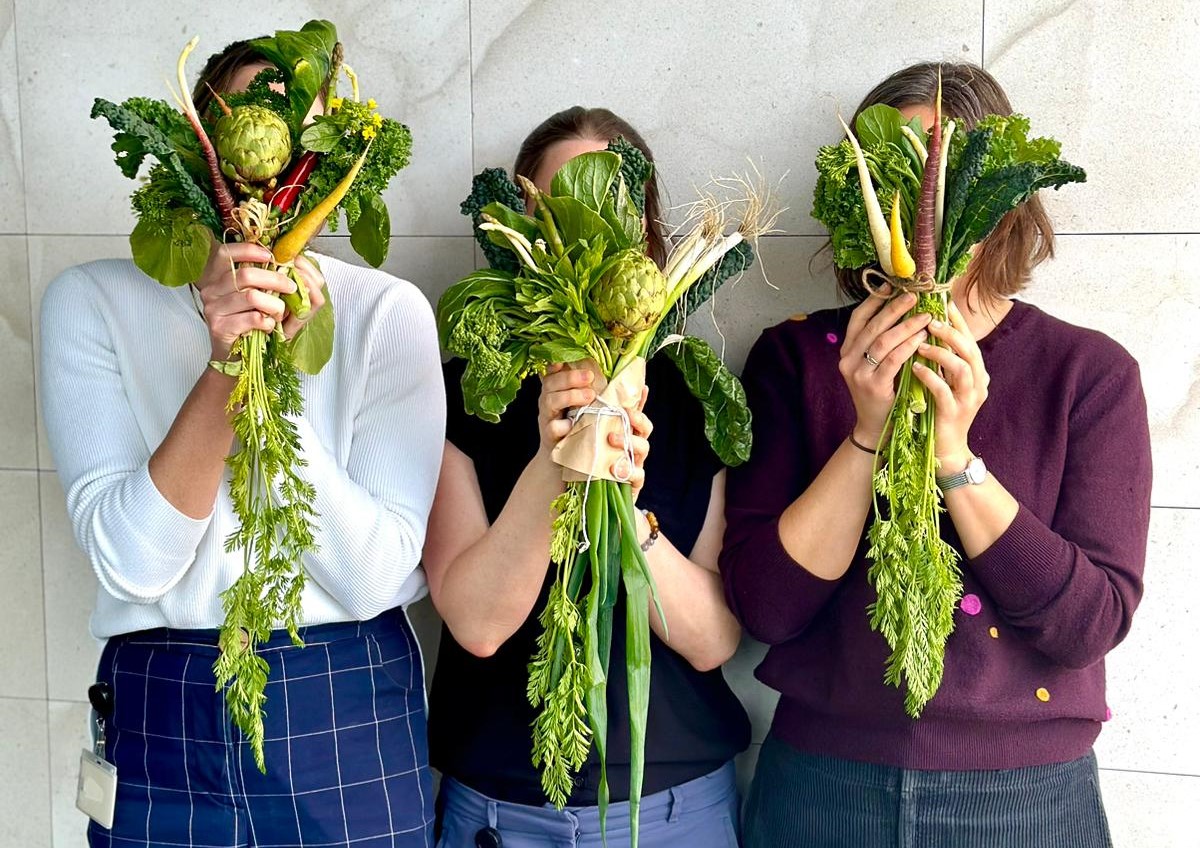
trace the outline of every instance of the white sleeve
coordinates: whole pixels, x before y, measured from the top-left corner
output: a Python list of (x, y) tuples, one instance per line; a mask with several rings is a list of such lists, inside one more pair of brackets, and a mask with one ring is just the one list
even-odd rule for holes
[(317, 551), (304, 559), (307, 572), (348, 611), (360, 620), (366, 620), (411, 598), (411, 587), (405, 587), (420, 564), (426, 528), (439, 474), (445, 427), (445, 396), (435, 324), (431, 308), (419, 291), (407, 284), (399, 284), (397, 294), (385, 307), (373, 331), (365, 362), (359, 366), (367, 369), (364, 397), (354, 417), (352, 440), (346, 469), (342, 469), (304, 419), (297, 422), (310, 475), (316, 487), (315, 512)]
[[(66, 497), (67, 510), (78, 543), (88, 557), (103, 589), (119, 600), (132, 603), (155, 603), (188, 572), (211, 518), (194, 519), (180, 512), (160, 494), (149, 474), (148, 463), (152, 448), (146, 444), (124, 389), (120, 365), (107, 323), (97, 305), (96, 282), (80, 269), (69, 269), (51, 283), (42, 303), (40, 322), (41, 347), (40, 394), (47, 434)], [(150, 367), (140, 378), (153, 379)]]

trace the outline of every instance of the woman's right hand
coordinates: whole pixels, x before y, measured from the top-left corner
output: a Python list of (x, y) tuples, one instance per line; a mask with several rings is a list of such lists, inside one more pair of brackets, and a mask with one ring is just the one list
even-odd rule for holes
[(295, 292), (296, 284), (285, 275), (267, 269), (251, 267), (237, 267), (243, 263), (265, 263), (273, 260), (271, 252), (262, 246), (251, 243), (231, 243), (216, 246), (211, 253), (205, 268), (195, 285), (199, 291), (212, 344), (212, 360), (227, 360), (232, 345), (238, 338), (252, 330), (272, 331), (285, 314), (286, 306), (278, 294)]
[(548, 454), (571, 429), (573, 422), (562, 414), (569, 409), (585, 406), (595, 400), (596, 394), (592, 386), (594, 375), (588, 368), (570, 368), (562, 363), (550, 365), (542, 379), (542, 389), (539, 401), (539, 428), (541, 439), (541, 449)]
[(904, 314), (917, 303), (916, 295), (907, 292), (889, 300), (890, 287), (885, 286), (879, 293), (870, 295), (852, 312), (842, 349), (839, 369), (851, 393), (857, 416), (853, 434), (855, 439), (865, 445), (873, 446), (878, 443), (884, 431), (895, 396), (895, 380), (905, 361), (914, 354), (918, 346), (926, 337), (930, 315), (922, 313), (903, 319)]

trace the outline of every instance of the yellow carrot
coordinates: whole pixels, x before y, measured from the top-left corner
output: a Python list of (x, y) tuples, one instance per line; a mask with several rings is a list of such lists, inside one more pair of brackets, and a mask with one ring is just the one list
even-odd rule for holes
[(903, 232), (900, 214), (900, 191), (894, 193), (890, 219), (890, 253), (894, 276), (903, 279), (911, 278), (916, 269), (915, 262), (907, 247)]
[(276, 241), (272, 249), (277, 264), (285, 264), (294, 260), (299, 254), (318, 233), (326, 220), (343, 200), (365, 162), (369, 149), (369, 145), (332, 192), (302, 217), (298, 219), (290, 230)]

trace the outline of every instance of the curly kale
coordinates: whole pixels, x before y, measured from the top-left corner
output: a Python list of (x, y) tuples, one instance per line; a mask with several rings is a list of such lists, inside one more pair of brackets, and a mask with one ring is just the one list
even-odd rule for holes
[[(623, 137), (619, 136), (608, 143), (607, 149), (621, 157), (621, 176), (638, 215), (642, 217), (645, 213), (645, 186), (653, 174), (654, 167), (641, 150)], [(619, 183), (615, 180), (610, 187), (615, 201)]]
[(524, 197), (520, 189), (509, 177), (506, 171), (500, 168), (488, 168), (473, 177), (471, 193), (460, 204), (461, 214), (471, 218), (475, 237), (490, 267), (516, 274), (521, 270), (519, 260), (510, 250), (493, 243), (486, 232), (479, 229), (483, 209), (493, 203), (498, 203), (523, 214), (525, 207)]
[[(829, 230), (835, 265), (841, 268), (861, 268), (876, 261), (877, 256), (871, 235), (858, 175), (854, 151), (848, 141), (844, 140), (839, 144), (820, 147), (816, 161), (818, 175), (811, 214)], [(915, 211), (912, 199), (919, 195), (920, 176), (914, 171), (911, 160), (901, 149), (890, 143), (883, 143), (867, 148), (864, 152), (881, 205), (886, 209), (891, 205), (894, 193), (907, 185), (910, 189), (901, 191), (901, 206), (905, 232), (911, 232)]]
[[(370, 196), (380, 196), (392, 178), (410, 162), (413, 137), (408, 127), (392, 119), (383, 119), (374, 134), (366, 161), (339, 207), (345, 213), (347, 224), (353, 228)], [(350, 169), (366, 147), (367, 142), (360, 129), (345, 136), (332, 150), (321, 155), (300, 201), (300, 215), (305, 214), (327, 197)], [(337, 230), (339, 209), (335, 209), (329, 218), (328, 225), (331, 232)]]
[[(268, 108), (280, 116), (290, 127), (291, 113), (287, 95), (271, 88), (272, 84), (284, 85), (285, 77), (282, 71), (275, 67), (267, 67), (260, 71), (253, 79), (244, 91), (221, 94), (222, 98), (231, 109), (242, 105), (258, 105)], [(215, 122), (220, 116), (219, 107), (214, 98), (204, 117)], [(295, 137), (293, 143), (299, 140)]]

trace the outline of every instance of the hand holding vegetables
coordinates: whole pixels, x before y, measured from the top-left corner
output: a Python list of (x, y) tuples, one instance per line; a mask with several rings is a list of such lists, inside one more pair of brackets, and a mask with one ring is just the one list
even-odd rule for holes
[[(645, 358), (657, 351), (665, 338), (731, 274), (744, 269), (752, 255), (746, 242), (770, 227), (772, 216), (754, 192), (728, 203), (707, 196), (695, 205), (695, 228), (676, 247), (662, 271), (648, 259), (639, 189), (653, 168), (638, 149), (619, 138), (605, 151), (584, 153), (563, 164), (545, 192), (519, 176), (531, 215), (520, 190), (502, 171), (479, 174), (463, 210), (474, 218), (480, 243), (493, 267), (478, 271), (451, 287), (438, 304), (439, 333), (446, 349), (468, 361), (462, 381), (466, 410), (487, 420), (499, 420), (525, 377), (536, 372), (570, 401), (543, 393), (543, 446), (552, 432), (568, 486), (556, 502), (550, 553), (555, 568), (548, 601), (539, 619), (543, 629), (529, 672), (528, 697), (538, 714), (533, 727), (533, 762), (540, 768), (546, 797), (561, 808), (572, 793), (572, 778), (595, 744), (601, 768), (598, 798), (602, 824), (607, 810), (607, 683), (614, 610), (620, 592), (626, 592), (626, 672), (630, 709), (630, 816), (636, 846), (649, 689), (650, 605), (662, 615), (634, 520), (632, 483), (639, 481), (650, 427), (642, 411)], [(749, 417), (741, 387), (710, 348), (698, 339), (677, 337), (664, 346), (705, 409), (706, 431), (718, 455), (731, 465), (744, 460), (749, 449)], [(594, 362), (600, 390), (558, 368), (562, 363)], [(552, 420), (552, 414), (569, 406), (576, 410), (570, 429)], [(605, 447), (629, 452), (616, 467), (606, 466)], [(725, 232), (732, 211), (744, 212), (734, 233)]]
[(989, 379), (979, 347), (957, 305), (952, 300), (947, 307), (948, 321), (933, 321), (928, 332), (942, 344), (922, 344), (916, 352), (939, 368), (940, 372), (919, 362), (914, 363), (914, 374), (929, 390), (934, 399), (935, 419), (934, 453), (942, 476), (960, 472), (972, 456), (968, 446), (969, 429), (986, 398)]
[[(298, 281), (265, 267), (254, 267), (271, 261), (270, 251), (256, 244), (232, 243), (225, 245), (215, 245), (203, 272), (194, 285), (199, 293), (205, 319), (212, 338), (212, 360), (226, 360), (234, 343), (242, 336), (253, 330), (271, 333), (278, 323), (286, 339), (292, 338), (312, 319), (324, 304), (323, 279), (319, 271), (307, 257), (299, 257), (296, 263)], [(303, 319), (291, 312), (283, 297), (296, 294), (300, 285), (305, 285), (310, 306)]]
[[(954, 283), (968, 270), (973, 246), (986, 238), (1006, 215), (1040, 190), (1085, 180), (1083, 170), (1061, 160), (1057, 141), (1027, 137), (1030, 122), (1020, 115), (987, 115), (965, 133), (951, 119), (942, 124), (940, 82), (928, 134), (917, 116), (907, 121), (897, 109), (879, 103), (863, 110), (841, 144), (820, 148), (816, 163), (819, 174), (811, 213), (829, 229), (835, 264), (844, 269), (862, 269), (861, 285), (868, 295), (889, 293), (893, 302), (880, 308), (871, 296), (855, 311), (839, 367), (851, 390), (865, 435), (875, 435), (880, 459), (874, 479), (874, 518), (868, 533), (869, 578), (878, 596), (869, 609), (871, 627), (881, 632), (891, 649), (883, 678), (888, 684), (906, 687), (905, 708), (915, 718), (941, 686), (946, 641), (954, 627), (954, 608), (961, 593), (957, 551), (941, 537), (940, 516), (944, 509), (935, 479), (967, 456), (967, 431), (986, 395), (986, 377), (978, 347), (949, 296)], [(877, 413), (894, 386), (894, 399), (883, 421)], [(931, 337), (920, 337), (924, 325)]]
[[(927, 313), (908, 314), (917, 303), (917, 296), (911, 293), (903, 293), (889, 300), (884, 291), (867, 298), (852, 311), (841, 352), (839, 369), (848, 386), (857, 414), (854, 436), (862, 444), (877, 445), (884, 433), (895, 397), (895, 381), (902, 367), (927, 337), (927, 327), (932, 317)], [(880, 364), (872, 366), (867, 354)]]
[[(354, 248), (377, 267), (386, 255), (390, 226), (380, 192), (408, 160), (411, 141), (407, 127), (378, 115), (374, 100), (361, 101), (357, 78), (345, 64), (334, 26), (326, 21), (310, 21), (298, 32), (283, 31), (248, 43), (267, 67), (257, 73), (244, 91), (214, 92), (213, 104), (200, 115), (189, 92), (185, 65), (198, 39), (183, 47), (176, 68), (178, 90), (171, 91), (178, 109), (159, 101), (133, 97), (120, 105), (97, 98), (91, 116), (105, 118), (117, 134), (112, 147), (124, 175), (134, 179), (148, 155), (157, 160), (131, 199), (139, 220), (130, 238), (135, 265), (165, 286), (195, 285), (199, 292), (213, 344), (212, 368), (236, 379), (227, 403), (238, 447), (228, 458), (231, 497), (240, 527), (225, 540), (226, 551), (242, 550), (245, 573), (221, 595), (225, 615), (214, 672), (232, 718), (250, 743), (259, 769), (264, 769), (262, 724), (267, 666), (255, 649), (277, 628), (286, 628), (298, 646), (301, 602), (305, 584), (304, 555), (315, 550), (313, 488), (302, 476), (303, 461), (295, 418), (304, 411), (300, 373), (317, 374), (331, 356), (334, 336), (333, 313), (320, 271), (301, 253), (324, 226), (335, 228), (341, 211), (345, 211)], [(337, 97), (337, 84), (343, 73), (351, 81), (351, 97)]]

